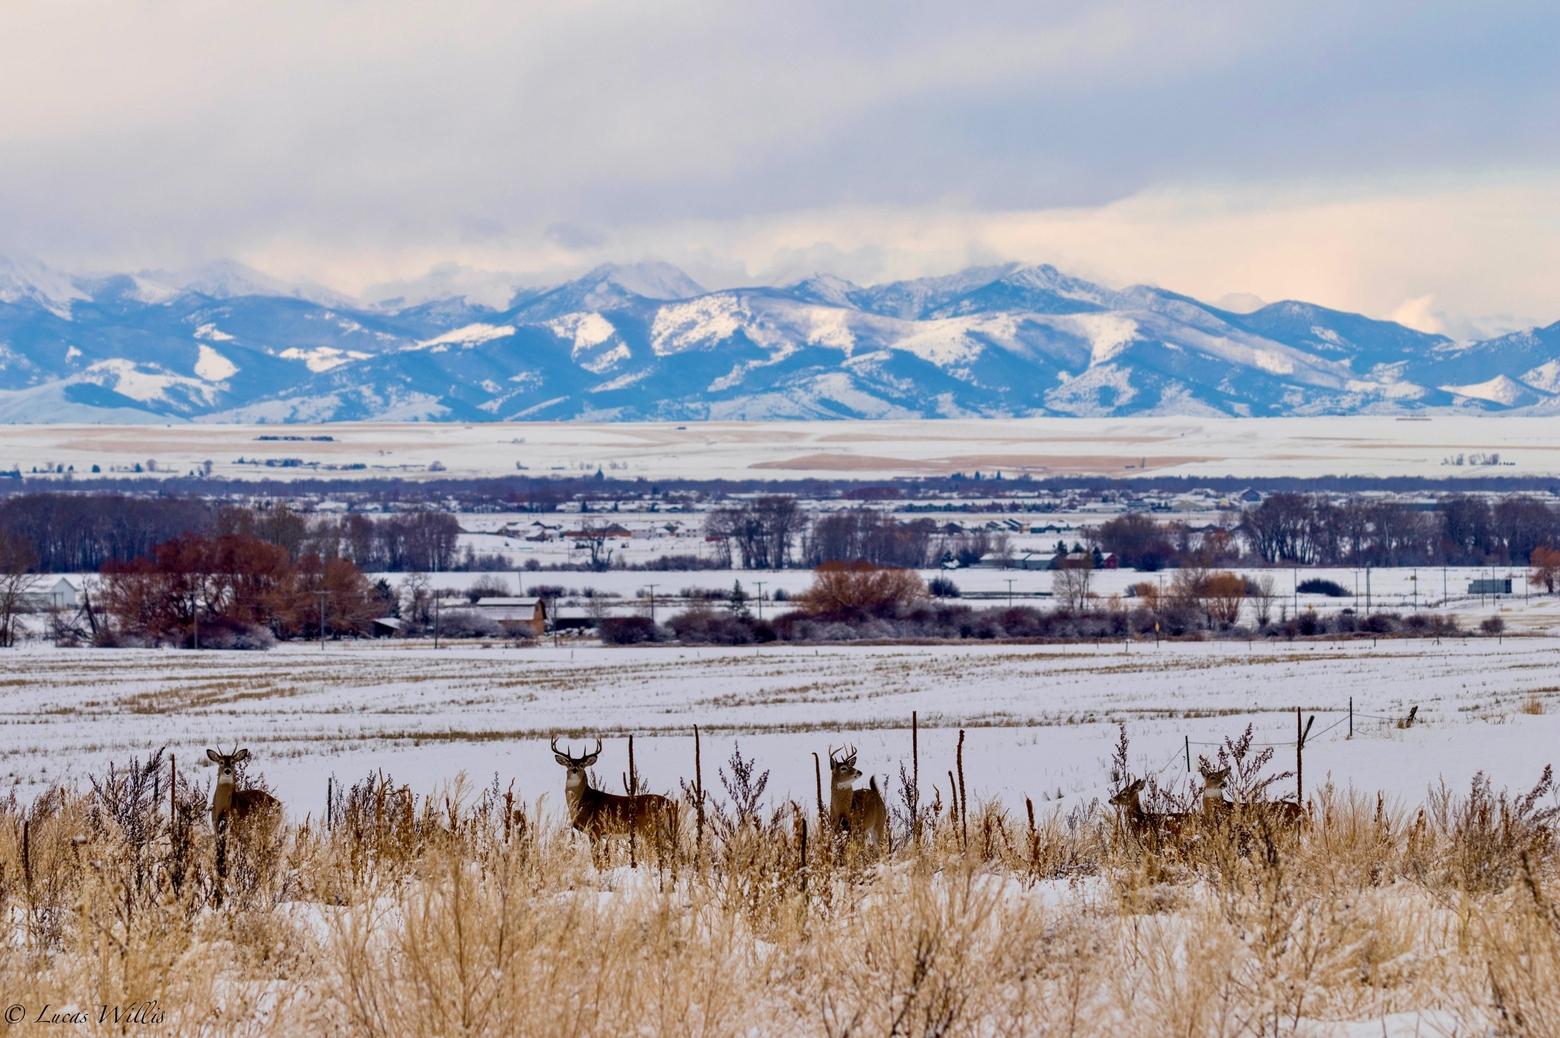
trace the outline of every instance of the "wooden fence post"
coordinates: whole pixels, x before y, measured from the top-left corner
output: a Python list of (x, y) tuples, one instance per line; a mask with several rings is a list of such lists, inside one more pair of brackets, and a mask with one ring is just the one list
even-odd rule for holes
[(693, 727), (695, 746), (695, 782), (694, 786), (696, 826), (696, 855), (702, 856), (702, 850), (705, 818), (704, 813), (704, 792), (702, 784), (702, 757), (700, 733), (696, 723)]
[(965, 730), (960, 728), (956, 755), (959, 784), (959, 795), (961, 842), (963, 849), (967, 850), (967, 803), (963, 761), (963, 752), (965, 737)]
[(1297, 706), (1296, 711), (1297, 734), (1296, 755), (1297, 803), (1303, 807), (1305, 800), (1303, 793), (1303, 748), (1307, 737), (1315, 720), (1314, 713), (1303, 727), (1301, 723), (1301, 710)]

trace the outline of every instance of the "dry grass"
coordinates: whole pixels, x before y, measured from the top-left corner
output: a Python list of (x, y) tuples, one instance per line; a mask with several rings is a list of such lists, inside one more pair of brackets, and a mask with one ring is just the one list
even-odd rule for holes
[(1442, 791), (1414, 812), (1323, 792), (1300, 833), (1190, 823), (1176, 839), (1142, 841), (1096, 810), (1032, 822), (977, 803), (964, 818), (940, 802), (921, 808), (915, 825), (899, 804), (893, 855), (884, 862), (821, 834), (812, 805), (739, 809), (740, 792), (685, 813), (683, 830), (650, 846), (618, 840), (595, 861), (581, 836), (548, 824), (497, 787), (421, 797), (381, 776), (339, 793), (329, 827), (284, 825), (215, 837), (205, 818), (205, 789), (183, 782), (170, 798), (161, 762), (142, 762), (98, 779), (91, 790), (54, 790), (29, 807), (0, 803), (0, 905), (14, 938), (0, 944), (0, 982), (15, 1005), (86, 1008), (89, 1034), (116, 1031), (97, 1007), (156, 999), (163, 1021), (141, 1033), (394, 1035), (667, 1034), (939, 1035), (996, 1034), (1242, 1035), (1327, 1032), (1342, 1022), (1425, 1016), (1424, 1033), (1560, 1034), (1560, 888), (1548, 788), (1517, 798), (1477, 785), (1465, 795)]

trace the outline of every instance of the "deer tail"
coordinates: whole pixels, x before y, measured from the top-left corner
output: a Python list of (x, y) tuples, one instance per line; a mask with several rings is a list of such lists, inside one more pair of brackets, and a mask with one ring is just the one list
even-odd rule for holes
[(874, 793), (878, 793), (881, 796), (876, 780), (876, 775), (869, 776), (869, 787)]

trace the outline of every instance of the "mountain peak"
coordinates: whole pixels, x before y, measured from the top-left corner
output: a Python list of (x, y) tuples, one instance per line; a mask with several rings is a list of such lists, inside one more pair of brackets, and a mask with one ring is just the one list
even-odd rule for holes
[(679, 268), (665, 261), (650, 260), (629, 264), (610, 263), (599, 265), (575, 280), (574, 284), (611, 285), (642, 298), (658, 300), (678, 300), (706, 294), (706, 290)]
[(0, 255), (0, 302), (12, 303), (31, 302), (41, 306), (58, 316), (69, 318), (71, 303), (90, 298), (75, 278), (31, 257), (11, 257)]

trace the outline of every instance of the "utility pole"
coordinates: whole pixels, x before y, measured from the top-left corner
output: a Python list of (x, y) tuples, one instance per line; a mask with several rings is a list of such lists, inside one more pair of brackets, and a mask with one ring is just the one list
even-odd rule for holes
[(763, 615), (763, 593), (764, 581), (756, 581), (758, 592), (757, 598), (758, 608), (758, 619), (762, 621)]
[(435, 615), (434, 634), (434, 648), (439, 649), (440, 629), (440, 615), (441, 599), (436, 593), (434, 599), (434, 611)]
[(1366, 614), (1369, 615), (1371, 611), (1371, 572), (1369, 564), (1365, 567), (1366, 585)]
[(1417, 613), (1417, 567), (1411, 575), (1411, 579), (1413, 611)]
[(649, 598), (650, 618), (653, 624), (655, 620), (655, 590), (659, 584), (651, 583), (647, 585), (649, 592)]
[(1009, 608), (1011, 608), (1013, 604), (1013, 590), (1014, 578), (1007, 578), (1006, 582), (1008, 586), (1008, 596), (1007, 603)]
[(325, 620), (326, 613), (325, 609), (326, 599), (329, 593), (327, 590), (317, 590), (315, 593), (319, 600), (319, 611), (320, 643), (322, 651), (325, 651), (325, 629), (326, 625)]

